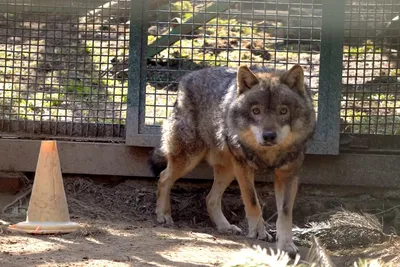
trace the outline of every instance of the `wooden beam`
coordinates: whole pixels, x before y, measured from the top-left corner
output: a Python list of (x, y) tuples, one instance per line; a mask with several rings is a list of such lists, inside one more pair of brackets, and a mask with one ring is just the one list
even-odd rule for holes
[[(338, 156), (307, 155), (301, 177), (302, 183), (332, 185), (389, 187), (400, 188), (400, 173), (397, 168), (400, 161), (400, 154), (384, 155), (380, 154), (352, 153), (342, 153)], [(147, 177), (152, 177), (147, 164), (150, 148), (140, 147), (131, 147), (123, 144), (72, 142), (59, 141), (58, 145), (62, 171), (67, 174), (128, 176)], [(31, 140), (0, 139), (0, 170), (5, 171), (35, 172), (35, 170), (41, 141)], [(207, 179), (212, 179), (212, 170), (207, 164), (202, 163), (193, 171), (184, 177), (186, 178)], [(256, 176), (258, 181), (273, 181), (269, 173), (260, 173)]]

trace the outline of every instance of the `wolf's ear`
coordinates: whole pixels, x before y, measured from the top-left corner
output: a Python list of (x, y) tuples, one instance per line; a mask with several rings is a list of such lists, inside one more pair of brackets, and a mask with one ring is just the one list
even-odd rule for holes
[(254, 86), (259, 83), (258, 79), (250, 69), (246, 66), (241, 66), (238, 68), (237, 77), (237, 85), (238, 95), (240, 95)]
[(296, 64), (289, 71), (285, 73), (281, 76), (281, 82), (293, 89), (296, 89), (299, 93), (303, 94), (304, 92), (304, 74), (303, 69), (300, 65)]

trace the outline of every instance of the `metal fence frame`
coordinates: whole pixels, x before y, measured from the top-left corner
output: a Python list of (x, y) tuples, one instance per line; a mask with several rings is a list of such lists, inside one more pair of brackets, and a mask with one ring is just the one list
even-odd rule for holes
[[(308, 154), (328, 154), (337, 155), (339, 151), (340, 123), (340, 90), (342, 71), (342, 63), (344, 15), (344, 0), (330, 1), (324, 0), (322, 15), (320, 80), (318, 106), (318, 116), (317, 129), (314, 140), (308, 149)], [(159, 144), (160, 127), (154, 126), (146, 126), (142, 123), (145, 98), (143, 90), (146, 79), (147, 22), (147, 1), (140, 1), (133, 1), (131, 6), (132, 14), (131, 20), (132, 24), (132, 31), (130, 47), (130, 63), (129, 76), (130, 82), (128, 91), (130, 96), (129, 100), (126, 138), (126, 145), (150, 147)]]

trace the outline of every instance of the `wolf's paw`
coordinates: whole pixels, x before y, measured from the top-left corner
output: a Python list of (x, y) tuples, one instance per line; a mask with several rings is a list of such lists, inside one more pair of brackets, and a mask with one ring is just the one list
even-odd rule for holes
[(295, 246), (293, 242), (288, 242), (281, 244), (278, 239), (278, 241), (277, 248), (282, 251), (283, 251), (287, 252), (288, 256), (293, 259), (295, 258), (299, 251), (297, 247)]
[(249, 224), (249, 231), (247, 237), (248, 238), (255, 239), (264, 240), (268, 242), (272, 242), (273, 241), (273, 237), (266, 231), (266, 226), (265, 228), (264, 220), (261, 218), (257, 218), (255, 219), (251, 218), (248, 220)]
[(231, 224), (231, 225), (221, 228), (218, 229), (218, 232), (222, 234), (241, 234), (242, 232), (242, 230), (238, 227), (235, 225)]
[(157, 222), (163, 224), (171, 226), (174, 225), (173, 219), (172, 219), (171, 215), (165, 214), (157, 214)]
[(262, 231), (257, 231), (255, 228), (254, 230), (250, 230), (247, 236), (247, 238), (263, 240), (268, 242), (272, 242), (273, 238), (265, 229), (261, 230)]

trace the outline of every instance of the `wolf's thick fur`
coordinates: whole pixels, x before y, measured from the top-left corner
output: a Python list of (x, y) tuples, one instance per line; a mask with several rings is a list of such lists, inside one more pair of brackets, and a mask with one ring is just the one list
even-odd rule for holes
[(201, 160), (206, 159), (214, 171), (214, 183), (206, 199), (208, 213), (219, 231), (238, 233), (242, 230), (227, 221), (221, 209), (221, 201), (224, 191), (236, 177), (239, 184), (248, 222), (248, 237), (253, 238), (265, 239), (270, 237), (266, 231), (257, 194), (254, 185), (254, 171), (260, 168), (273, 168), (275, 176), (275, 190), (278, 214), (277, 227), (277, 247), (293, 256), (298, 252), (292, 240), (292, 210), (298, 186), (298, 173), (302, 164), (307, 143), (312, 137), (315, 127), (315, 114), (310, 92), (304, 83), (304, 74), (301, 66), (296, 65), (288, 71), (277, 71), (265, 68), (249, 68), (245, 66), (234, 69), (221, 67), (204, 69), (192, 72), (181, 78), (179, 83), (177, 100), (173, 113), (163, 125), (161, 146), (154, 151), (150, 161), (155, 175), (159, 175), (156, 215), (159, 222), (172, 224), (170, 201), (170, 191), (175, 181), (193, 169)]

